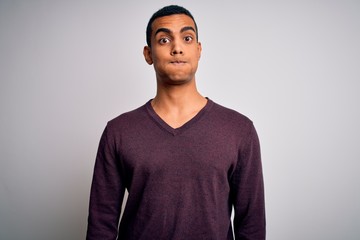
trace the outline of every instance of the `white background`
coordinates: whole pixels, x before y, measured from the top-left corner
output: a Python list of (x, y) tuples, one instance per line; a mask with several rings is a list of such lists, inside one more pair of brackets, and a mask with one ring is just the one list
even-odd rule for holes
[(123, 112), (131, 110), (143, 104), (155, 95), (155, 77), (152, 67), (145, 63), (142, 52), (145, 41), (145, 27), (152, 13), (166, 5), (176, 3), (189, 9), (197, 20), (203, 52), (197, 76), (198, 88), (202, 94), (223, 105), (234, 109), (246, 115), (254, 121), (261, 141), (266, 194), (268, 240), (356, 240), (360, 235), (360, 176), (359, 172), (360, 150), (360, 83), (360, 1), (341, 0), (235, 1), (223, 0), (213, 4), (209, 1), (90, 1), (0, 0), (0, 223), (0, 239), (56, 240), (85, 238), (89, 192), (97, 145), (106, 122)]

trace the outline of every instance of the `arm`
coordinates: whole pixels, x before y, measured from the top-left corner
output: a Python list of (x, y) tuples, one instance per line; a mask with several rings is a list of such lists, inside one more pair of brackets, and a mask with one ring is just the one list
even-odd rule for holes
[(234, 231), (236, 240), (265, 240), (265, 214), (264, 189), (261, 160), (259, 140), (255, 129), (252, 124), (251, 129), (245, 142), (239, 151), (239, 157), (236, 169), (232, 178), (231, 184), (231, 196), (234, 207)]
[(106, 127), (101, 137), (95, 164), (90, 196), (89, 212), (87, 234), (86, 240), (114, 240), (117, 238), (118, 230), (118, 225), (125, 188), (120, 175), (120, 164), (115, 149), (114, 141), (109, 138), (108, 127)]

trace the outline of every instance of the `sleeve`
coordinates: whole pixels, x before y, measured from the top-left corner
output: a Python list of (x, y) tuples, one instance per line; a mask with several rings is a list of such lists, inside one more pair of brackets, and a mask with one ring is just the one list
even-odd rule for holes
[(101, 137), (96, 158), (90, 194), (89, 212), (87, 232), (86, 240), (116, 240), (118, 233), (118, 226), (125, 189), (124, 184), (122, 180), (120, 168), (120, 161), (116, 153), (114, 140), (110, 140), (108, 127), (106, 127)]
[(231, 198), (234, 208), (234, 232), (236, 240), (265, 240), (266, 232), (265, 209), (264, 192), (264, 188), (259, 140), (253, 124), (251, 124), (251, 130), (239, 151), (239, 157), (237, 165), (231, 181)]

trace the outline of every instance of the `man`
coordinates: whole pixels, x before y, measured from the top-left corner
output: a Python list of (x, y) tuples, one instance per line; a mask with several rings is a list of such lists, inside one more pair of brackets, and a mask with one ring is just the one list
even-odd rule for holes
[[(157, 91), (155, 98), (136, 110), (123, 114), (108, 122), (100, 141), (95, 167), (90, 199), (87, 240), (117, 239), (126, 240), (205, 240), (215, 239), (222, 240), (237, 239), (264, 240), (265, 233), (264, 191), (258, 137), (251, 121), (239, 113), (221, 106), (200, 94), (196, 89), (195, 75), (202, 50), (195, 21), (190, 12), (180, 6), (166, 6), (154, 14), (149, 22), (147, 30), (147, 45), (143, 51), (146, 62), (153, 65), (156, 73)], [(118, 224), (125, 188), (129, 193), (128, 198), (120, 225)], [(231, 222), (232, 207), (234, 207), (234, 215), (233, 230)]]

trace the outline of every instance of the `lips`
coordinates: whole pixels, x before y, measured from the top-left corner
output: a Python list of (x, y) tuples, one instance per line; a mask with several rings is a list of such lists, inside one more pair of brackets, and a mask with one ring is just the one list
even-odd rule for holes
[(186, 61), (178, 60), (174, 60), (176, 61), (172, 61), (169, 63), (176, 64), (182, 64), (186, 63)]

